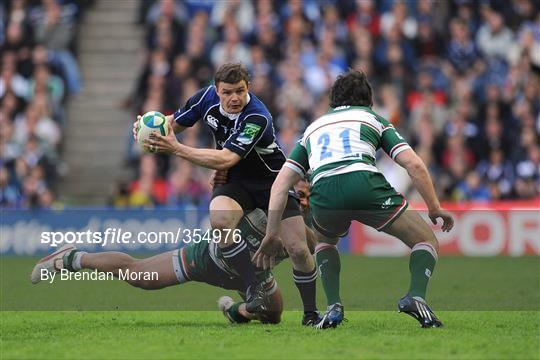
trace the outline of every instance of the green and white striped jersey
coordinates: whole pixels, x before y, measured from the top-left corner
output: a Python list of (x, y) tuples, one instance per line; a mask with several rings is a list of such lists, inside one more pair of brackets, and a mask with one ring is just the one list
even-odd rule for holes
[(401, 152), (411, 147), (395, 129), (391, 123), (374, 112), (368, 107), (343, 106), (331, 110), (314, 121), (305, 131), (302, 137), (292, 151), (285, 165), (303, 176), (311, 169), (312, 173), (309, 181), (313, 184), (322, 177), (363, 170), (367, 171), (378, 172), (375, 163), (375, 155), (377, 150), (381, 148), (393, 159)]

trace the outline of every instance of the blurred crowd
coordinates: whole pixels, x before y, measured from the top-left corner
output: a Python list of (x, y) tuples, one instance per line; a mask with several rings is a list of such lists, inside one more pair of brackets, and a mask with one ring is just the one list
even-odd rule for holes
[[(273, 116), (281, 146), (287, 154), (307, 125), (328, 110), (328, 91), (334, 79), (349, 68), (360, 69), (368, 74), (375, 91), (375, 110), (394, 124), (428, 165), (441, 199), (449, 201), (480, 201), (538, 198), (540, 191), (540, 3), (533, 0), (434, 1), (364, 0), (227, 0), (140, 0), (136, 21), (145, 28), (143, 69), (126, 104), (137, 115), (154, 109), (170, 115), (199, 88), (211, 84), (215, 68), (226, 62), (241, 62), (249, 68), (251, 75), (251, 91), (265, 102)], [(0, 2), (0, 207), (50, 207), (55, 197), (51, 187), (62, 168), (60, 153), (66, 119), (63, 109), (68, 96), (80, 92), (81, 83), (77, 61), (77, 24), (91, 0), (13, 0)], [(209, 171), (176, 158), (141, 154), (132, 142), (127, 157), (136, 174), (133, 181), (119, 184), (110, 203), (117, 206), (198, 205), (208, 202), (210, 196)], [(394, 186), (413, 200), (419, 199), (408, 177), (383, 154), (377, 163)], [(192, 146), (213, 147), (212, 136), (198, 124), (181, 135), (181, 141)]]
[(81, 86), (81, 81), (76, 56), (76, 46), (77, 24), (85, 7), (91, 1), (63, 0), (13, 0), (0, 2), (0, 204), (0, 208), (48, 208), (54, 205), (55, 197), (53, 185), (62, 168), (60, 153), (66, 120), (64, 106), (69, 95), (79, 93)]
[[(328, 91), (334, 79), (349, 68), (361, 69), (368, 74), (375, 91), (375, 110), (394, 124), (428, 165), (441, 199), (449, 201), (482, 201), (537, 198), (540, 193), (540, 3), (530, 0), (473, 1), (462, 0), (446, 1), (338, 0), (330, 1), (269, 0), (241, 1), (162, 0), (158, 1), (141, 1), (137, 21), (147, 29), (145, 37), (146, 63), (131, 98), (134, 112), (140, 114), (154, 109), (170, 115), (199, 88), (211, 84), (214, 70), (224, 62), (241, 62), (249, 68), (251, 75), (251, 91), (265, 102), (273, 116), (281, 146), (287, 154), (310, 121), (328, 110)], [(181, 160), (162, 156), (140, 155), (133, 145), (128, 157), (139, 175), (131, 184), (124, 186), (113, 202), (119, 205), (157, 204), (162, 205), (197, 204), (209, 199), (208, 171)], [(384, 154), (377, 163), (394, 186), (413, 200), (420, 200), (408, 177)], [(197, 125), (181, 136), (181, 141), (192, 146), (213, 147), (212, 140), (203, 127)]]

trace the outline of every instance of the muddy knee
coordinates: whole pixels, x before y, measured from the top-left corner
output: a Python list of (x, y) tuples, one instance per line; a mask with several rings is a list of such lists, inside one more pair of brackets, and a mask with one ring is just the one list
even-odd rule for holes
[(305, 243), (297, 242), (293, 242), (295, 243), (287, 244), (285, 247), (292, 261), (295, 263), (298, 261), (302, 262), (306, 260), (307, 258), (311, 256), (310, 252), (306, 244)]

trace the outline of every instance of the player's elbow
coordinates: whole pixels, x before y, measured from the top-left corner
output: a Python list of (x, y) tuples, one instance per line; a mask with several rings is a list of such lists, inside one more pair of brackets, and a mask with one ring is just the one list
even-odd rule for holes
[(295, 172), (287, 167), (283, 167), (278, 174), (272, 186), (271, 192), (275, 194), (284, 194), (288, 193), (289, 189), (293, 187), (294, 184), (301, 180), (300, 175)]
[(214, 168), (217, 170), (221, 171), (225, 171), (231, 168), (235, 165), (235, 162), (232, 161), (226, 158), (223, 158), (216, 164)]
[(215, 169), (218, 170), (227, 170), (231, 168), (238, 163), (241, 159), (241, 157), (235, 153), (228, 151), (224, 151), (218, 164), (216, 164)]
[(419, 161), (414, 161), (410, 163), (406, 166), (407, 172), (411, 175), (418, 174), (422, 173), (426, 171), (426, 168), (423, 162), (419, 159), (417, 160)]
[(286, 183), (277, 178), (272, 185), (271, 190), (271, 194), (283, 194), (287, 193), (289, 188)]
[(427, 170), (425, 165), (421, 158), (412, 151), (401, 158), (400, 157), (401, 164), (407, 171), (411, 176), (417, 175), (426, 172)]

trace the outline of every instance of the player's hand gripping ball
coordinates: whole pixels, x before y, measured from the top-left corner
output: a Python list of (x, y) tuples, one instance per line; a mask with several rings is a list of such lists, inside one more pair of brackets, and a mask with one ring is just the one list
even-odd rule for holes
[(164, 136), (168, 135), (169, 129), (165, 115), (159, 112), (155, 111), (150, 111), (139, 117), (137, 125), (137, 129), (136, 138), (142, 150), (146, 152), (153, 152), (157, 151), (147, 144), (144, 142), (149, 139), (151, 133), (156, 132)]

